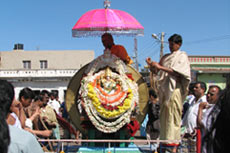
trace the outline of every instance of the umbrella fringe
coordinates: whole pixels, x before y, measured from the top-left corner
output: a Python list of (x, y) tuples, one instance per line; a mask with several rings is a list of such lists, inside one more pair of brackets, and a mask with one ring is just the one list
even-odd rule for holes
[(121, 36), (129, 36), (133, 37), (138, 36), (144, 36), (144, 30), (140, 29), (136, 30), (132, 30), (130, 29), (126, 30), (122, 29), (123, 30), (116, 30), (118, 29), (114, 30), (109, 30), (103, 31), (105, 30), (99, 31), (95, 31), (85, 30), (87, 29), (83, 30), (78, 30), (74, 29), (73, 31), (72, 29), (72, 37), (86, 37), (95, 36), (95, 37), (99, 36), (99, 37), (105, 33), (111, 33), (112, 35)]

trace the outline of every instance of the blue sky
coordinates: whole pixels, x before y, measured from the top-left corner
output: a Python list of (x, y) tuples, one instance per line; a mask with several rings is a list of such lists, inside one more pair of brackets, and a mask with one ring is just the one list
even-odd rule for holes
[[(165, 41), (173, 34), (177, 33), (182, 35), (184, 43), (181, 49), (185, 51), (190, 55), (223, 55), (230, 56), (230, 0), (141, 0), (111, 0), (111, 9), (119, 9), (127, 12), (137, 19), (145, 29), (144, 31), (145, 35), (137, 38), (138, 42), (138, 61), (142, 66), (145, 64), (144, 59), (148, 56), (157, 61), (159, 60), (160, 44), (150, 36), (152, 33), (159, 34), (165, 31)], [(25, 50), (54, 50), (94, 50), (97, 57), (103, 53), (103, 47), (101, 43), (100, 37), (82, 38), (72, 38), (71, 29), (82, 15), (88, 11), (94, 9), (103, 8), (103, 0), (20, 0), (6, 0), (0, 2), (0, 51), (8, 51), (12, 50), (15, 43), (23, 43)], [(126, 37), (114, 37), (115, 43), (124, 45), (130, 56), (134, 56), (134, 41), (132, 37)], [(167, 44), (165, 44), (164, 52), (168, 54), (169, 50)]]

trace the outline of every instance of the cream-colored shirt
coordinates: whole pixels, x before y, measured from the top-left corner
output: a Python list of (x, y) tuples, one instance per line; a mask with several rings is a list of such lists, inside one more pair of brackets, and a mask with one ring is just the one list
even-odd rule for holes
[(47, 117), (47, 121), (50, 123), (54, 123), (58, 124), (58, 123), (55, 112), (54, 112), (53, 108), (48, 105), (46, 107), (41, 109), (41, 113), (40, 116), (43, 117)]
[(180, 130), (183, 102), (184, 101), (187, 94), (188, 88), (190, 81), (190, 65), (187, 54), (184, 52), (178, 50), (170, 54), (165, 55), (162, 60), (162, 65), (165, 67), (172, 69), (173, 71), (178, 73), (180, 77), (176, 77), (164, 71), (159, 71), (158, 76), (157, 84), (158, 88), (159, 101), (161, 106), (160, 115), (160, 122), (161, 126), (160, 133), (160, 139), (163, 140), (180, 140)]
[[(160, 101), (160, 102), (165, 101), (169, 101), (170, 98), (173, 92), (177, 85), (177, 83), (179, 83), (182, 89), (182, 96), (184, 100), (187, 95), (188, 89), (188, 88), (191, 78), (190, 69), (190, 65), (187, 54), (184, 52), (179, 50), (169, 54), (165, 55), (165, 57), (163, 61), (163, 66), (171, 69), (181, 75), (181, 79), (179, 80), (174, 76), (171, 75), (164, 71), (159, 71), (157, 82), (158, 86)], [(163, 99), (161, 98), (164, 97)]]

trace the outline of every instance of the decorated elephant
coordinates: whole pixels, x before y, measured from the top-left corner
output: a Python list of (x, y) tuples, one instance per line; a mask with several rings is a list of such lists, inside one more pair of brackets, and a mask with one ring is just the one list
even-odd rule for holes
[(116, 133), (121, 130), (127, 131), (127, 136), (133, 136), (140, 126), (139, 126), (144, 119), (147, 112), (148, 92), (147, 85), (140, 74), (131, 66), (126, 64), (118, 57), (110, 53), (110, 50), (106, 50), (103, 55), (99, 56), (95, 60), (81, 68), (72, 78), (68, 86), (66, 94), (66, 108), (75, 127), (81, 131), (83, 135), (87, 137), (91, 128), (102, 133), (106, 134)]

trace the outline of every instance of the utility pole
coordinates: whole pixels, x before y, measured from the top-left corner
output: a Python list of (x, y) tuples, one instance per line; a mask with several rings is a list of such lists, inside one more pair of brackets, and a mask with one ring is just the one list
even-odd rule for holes
[(160, 58), (164, 57), (163, 56), (164, 42), (164, 35), (165, 35), (163, 31), (161, 34), (161, 43), (160, 54)]
[(134, 49), (135, 59), (134, 63), (135, 61), (135, 66), (137, 71), (139, 71), (138, 64), (138, 60), (137, 47), (137, 39), (135, 36), (134, 41)]
[(156, 34), (152, 34), (152, 37), (161, 43), (160, 52), (160, 58), (163, 57), (164, 43), (164, 39), (165, 33), (163, 32), (161, 32), (161, 35), (160, 40)]

